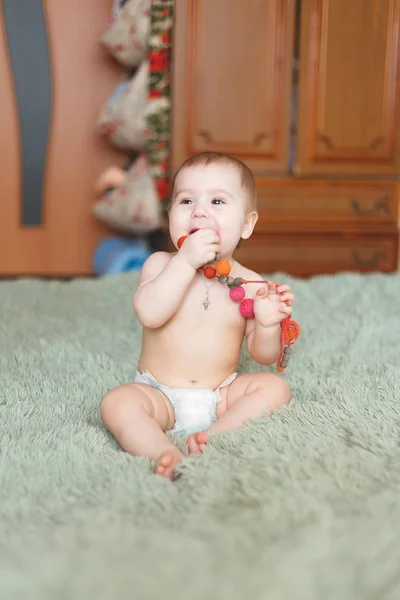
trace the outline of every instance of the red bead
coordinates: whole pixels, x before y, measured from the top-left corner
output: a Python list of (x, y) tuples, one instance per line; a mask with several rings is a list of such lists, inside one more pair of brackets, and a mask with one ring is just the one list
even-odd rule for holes
[(205, 267), (203, 270), (204, 276), (209, 279), (213, 279), (216, 275), (216, 270), (212, 267)]
[(187, 238), (189, 236), (181, 236), (178, 240), (177, 244), (179, 249), (180, 249), (182, 245)]
[(231, 299), (235, 302), (240, 302), (244, 299), (245, 295), (245, 291), (243, 287), (242, 286), (238, 286), (230, 290), (229, 294)]
[(244, 318), (254, 318), (255, 316), (253, 308), (254, 304), (254, 300), (252, 299), (245, 299), (241, 301), (240, 306), (240, 312)]

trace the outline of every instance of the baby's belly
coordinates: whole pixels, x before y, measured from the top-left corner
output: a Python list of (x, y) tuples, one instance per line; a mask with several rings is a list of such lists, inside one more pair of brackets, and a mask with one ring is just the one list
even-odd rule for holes
[(221, 332), (197, 332), (193, 331), (178, 335), (167, 331), (143, 330), (143, 336), (142, 351), (138, 366), (140, 372), (147, 370), (161, 383), (173, 387), (217, 388), (229, 375), (237, 370), (243, 336), (243, 331), (236, 327), (223, 333)]

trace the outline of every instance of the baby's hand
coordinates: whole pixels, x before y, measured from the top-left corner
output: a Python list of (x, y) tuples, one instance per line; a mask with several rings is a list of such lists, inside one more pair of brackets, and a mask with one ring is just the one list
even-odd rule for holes
[(254, 311), (256, 320), (261, 326), (266, 327), (276, 326), (284, 319), (292, 314), (292, 310), (291, 306), (295, 299), (295, 297), (291, 290), (289, 285), (284, 285), (278, 286), (272, 282), (268, 282), (268, 291), (264, 288), (259, 288), (255, 297), (254, 304)]
[(179, 251), (179, 255), (183, 257), (188, 263), (191, 266), (196, 269), (214, 260), (219, 250), (219, 237), (215, 230), (208, 228), (206, 229), (200, 229), (186, 238)]

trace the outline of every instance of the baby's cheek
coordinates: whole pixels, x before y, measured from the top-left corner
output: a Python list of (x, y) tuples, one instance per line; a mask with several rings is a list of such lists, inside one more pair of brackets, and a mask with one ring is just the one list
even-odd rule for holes
[(170, 217), (169, 224), (169, 229), (171, 237), (175, 238), (177, 238), (173, 240), (176, 242), (179, 236), (178, 234), (180, 228), (179, 224), (179, 220)]

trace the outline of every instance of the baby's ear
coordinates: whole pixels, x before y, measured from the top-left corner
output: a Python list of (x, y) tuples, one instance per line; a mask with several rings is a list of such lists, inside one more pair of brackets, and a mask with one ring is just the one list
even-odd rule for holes
[(258, 213), (255, 211), (250, 211), (246, 216), (246, 218), (244, 226), (241, 235), (242, 239), (248, 239), (252, 234), (256, 223), (258, 219)]

